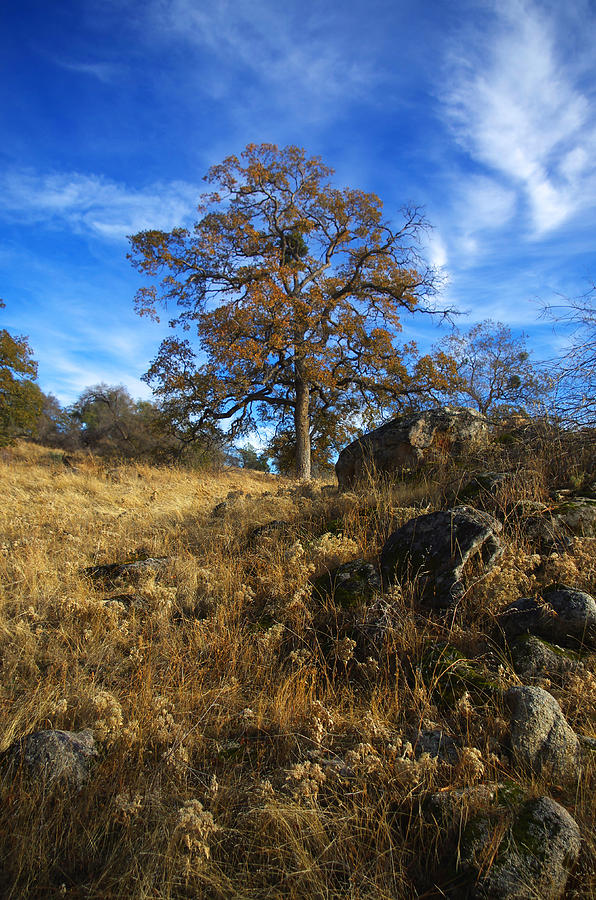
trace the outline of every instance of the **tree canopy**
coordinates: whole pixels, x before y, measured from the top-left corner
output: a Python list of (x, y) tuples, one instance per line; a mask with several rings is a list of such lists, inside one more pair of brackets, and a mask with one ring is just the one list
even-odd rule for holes
[[(334, 172), (317, 157), (308, 158), (302, 148), (251, 144), (239, 157), (231, 156), (210, 169), (205, 179), (215, 190), (202, 195), (195, 227), (144, 231), (131, 237), (133, 266), (154, 281), (140, 289), (136, 297), (137, 311), (157, 317), (159, 306), (176, 305), (178, 314), (169, 321), (174, 333), (165, 339), (145, 378), (164, 401), (182, 405), (189, 420), (199, 425), (209, 421), (230, 420), (232, 433), (249, 433), (259, 421), (272, 421), (283, 430), (292, 427), (295, 436), (296, 474), (301, 478), (310, 478), (312, 414), (343, 417), (407, 402), (438, 376), (428, 359), (416, 360), (414, 373), (408, 366), (408, 358), (415, 359), (415, 346), (396, 344), (402, 316), (417, 311), (434, 312), (432, 301), (437, 289), (437, 275), (420, 256), (420, 239), (427, 225), (418, 207), (403, 207), (397, 226), (384, 217), (382, 201), (373, 193), (333, 187), (329, 180)], [(189, 337), (194, 330), (198, 338), (199, 357)]]
[(433, 360), (449, 385), (445, 396), (459, 404), (470, 405), (484, 414), (519, 412), (533, 413), (543, 405), (553, 385), (552, 379), (531, 360), (531, 354), (527, 347), (525, 334), (515, 336), (509, 327), (499, 322), (485, 320), (472, 326), (464, 333), (455, 328), (437, 347)]
[[(29, 434), (34, 430), (42, 409), (43, 394), (35, 382), (37, 374), (37, 364), (33, 358), (27, 339), (22, 336), (12, 336), (6, 329), (0, 329), (0, 445), (9, 443), (16, 437)], [(5, 307), (4, 301), (0, 300), (0, 309)]]

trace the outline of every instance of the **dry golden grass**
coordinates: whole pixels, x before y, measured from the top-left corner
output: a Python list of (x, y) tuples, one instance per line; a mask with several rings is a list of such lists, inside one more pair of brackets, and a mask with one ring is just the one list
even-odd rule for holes
[[(499, 569), (470, 593), (455, 622), (421, 614), (405, 594), (393, 593), (393, 612), (377, 657), (359, 658), (352, 638), (368, 610), (345, 610), (312, 594), (312, 578), (351, 558), (375, 559), (389, 532), (441, 496), (441, 484), (387, 486), (339, 497), (330, 486), (299, 486), (273, 476), (235, 470), (215, 474), (135, 465), (109, 466), (91, 457), (75, 460), (77, 471), (66, 468), (59, 453), (25, 444), (2, 451), (0, 522), (0, 751), (19, 737), (43, 728), (93, 729), (101, 753), (88, 784), (79, 795), (41, 788), (22, 779), (3, 778), (0, 808), (2, 858), (0, 893), (3, 897), (140, 898), (403, 898), (444, 896), (449, 875), (445, 861), (453, 836), (422, 812), (429, 792), (518, 778), (505, 752), (507, 726), (497, 688), (518, 682), (506, 656), (487, 638), (498, 610), (518, 596), (538, 589), (553, 572), (541, 573), (512, 528), (507, 553)], [(589, 769), (576, 792), (556, 788), (556, 796), (578, 820), (586, 839), (570, 897), (596, 897), (592, 834), (594, 773)], [(584, 673), (550, 687), (574, 728), (593, 734), (596, 691), (593, 661), (587, 660)], [(450, 660), (440, 654), (425, 668), (428, 650), (444, 642), (453, 645), (485, 675), (490, 689), (450, 695)], [(409, 743), (420, 728), (443, 727), (466, 747), (457, 766), (414, 757)], [(574, 551), (548, 564), (596, 591), (596, 562), (589, 541), (577, 541)], [(83, 572), (90, 565), (166, 556), (164, 569), (114, 581), (93, 579)], [(276, 521), (287, 523), (251, 541), (254, 527)], [(135, 602), (105, 599), (134, 593)], [(531, 793), (546, 786), (522, 782)], [(213, 509), (235, 491), (225, 508)]]

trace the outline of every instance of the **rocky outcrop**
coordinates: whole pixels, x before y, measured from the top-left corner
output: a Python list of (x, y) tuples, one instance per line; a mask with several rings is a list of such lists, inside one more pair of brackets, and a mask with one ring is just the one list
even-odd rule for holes
[(340, 489), (347, 490), (361, 478), (369, 474), (398, 473), (415, 470), (433, 448), (456, 453), (475, 445), (484, 444), (488, 438), (488, 425), (486, 417), (472, 409), (443, 407), (398, 417), (361, 437), (342, 450), (335, 467)]
[(464, 831), (460, 848), (460, 867), (473, 878), (474, 883), (468, 896), (477, 900), (535, 900), (539, 897), (545, 900), (560, 900), (564, 892), (570, 869), (578, 857), (581, 844), (580, 832), (577, 823), (562, 806), (546, 795), (529, 801), (516, 813), (504, 833), (500, 819), (492, 821), (487, 817), (472, 820)]
[(19, 770), (23, 770), (29, 776), (46, 786), (55, 783), (59, 783), (78, 791), (88, 778), (91, 761), (97, 756), (93, 735), (89, 728), (77, 733), (59, 730), (47, 730), (34, 732), (12, 744), (3, 755), (3, 762), (8, 772), (14, 775)]
[(475, 558), (480, 562), (480, 572), (485, 574), (491, 570), (503, 551), (498, 535), (502, 528), (501, 523), (489, 514), (466, 506), (460, 506), (449, 510), (426, 514), (412, 519), (392, 534), (383, 548), (381, 556), (381, 571), (385, 583), (413, 583), (418, 598), (436, 607), (448, 608), (454, 606), (461, 598), (465, 591), (470, 561)]
[(510, 711), (511, 747), (513, 758), (523, 769), (536, 775), (560, 781), (574, 781), (578, 777), (580, 770), (580, 745), (577, 737), (567, 722), (556, 699), (545, 690), (535, 686), (511, 687), (504, 697)]
[(521, 598), (510, 604), (503, 610), (498, 620), (499, 626), (509, 643), (522, 634), (533, 634), (562, 645), (581, 645), (594, 646), (596, 642), (596, 600), (589, 594), (566, 585), (552, 585), (543, 591), (540, 598)]

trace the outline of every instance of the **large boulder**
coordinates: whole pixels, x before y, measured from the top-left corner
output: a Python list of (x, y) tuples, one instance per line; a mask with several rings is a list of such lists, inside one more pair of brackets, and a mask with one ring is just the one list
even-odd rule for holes
[(567, 722), (558, 703), (552, 695), (537, 686), (512, 686), (504, 696), (510, 712), (511, 738), (511, 748), (514, 759), (523, 769), (536, 775), (559, 781), (574, 781), (579, 777), (581, 757), (579, 740)]
[(340, 489), (345, 491), (366, 474), (398, 473), (415, 470), (434, 447), (456, 453), (471, 446), (486, 444), (488, 437), (488, 425), (486, 417), (473, 409), (441, 407), (435, 409), (404, 415), (386, 423), (353, 442), (341, 451), (335, 468)]
[(503, 833), (503, 824), (498, 818), (493, 822), (488, 818), (473, 819), (463, 833), (460, 849), (460, 868), (473, 877), (474, 883), (467, 895), (475, 900), (535, 900), (539, 897), (545, 900), (560, 900), (564, 893), (570, 869), (577, 860), (582, 842), (578, 824), (563, 807), (549, 797), (544, 796), (529, 801), (520, 809)]
[(28, 776), (46, 786), (56, 783), (78, 790), (82, 787), (89, 775), (90, 764), (97, 755), (93, 733), (88, 729), (76, 733), (59, 730), (45, 730), (32, 733), (14, 742), (3, 754), (3, 764), (11, 775), (21, 768)]
[(402, 584), (409, 582), (414, 585), (417, 597), (433, 606), (447, 608), (456, 605), (466, 591), (467, 577), (473, 558), (479, 562), (479, 574), (485, 574), (491, 570), (503, 551), (498, 535), (503, 525), (488, 513), (465, 506), (459, 507), (415, 517), (392, 534), (383, 548), (381, 556), (381, 570), (384, 581), (389, 584), (396, 582)]
[(579, 645), (596, 646), (596, 601), (590, 594), (566, 585), (554, 584), (544, 590), (539, 598), (520, 598), (507, 606), (499, 616), (498, 623), (506, 639), (511, 643), (522, 634), (532, 634), (559, 644), (575, 646)]

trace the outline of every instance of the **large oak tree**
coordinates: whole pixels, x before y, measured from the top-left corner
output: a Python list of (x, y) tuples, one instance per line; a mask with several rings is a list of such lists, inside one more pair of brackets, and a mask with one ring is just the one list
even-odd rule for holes
[[(202, 196), (198, 220), (192, 229), (176, 228), (169, 232), (148, 230), (131, 237), (133, 266), (155, 280), (136, 294), (138, 312), (156, 316), (159, 305), (177, 305), (177, 315), (169, 321), (175, 333), (165, 339), (146, 377), (164, 401), (177, 401), (194, 429), (208, 421), (229, 419), (235, 431), (249, 431), (259, 421), (292, 422), (295, 439), (297, 477), (310, 478), (312, 413), (348, 416), (375, 406), (384, 409), (423, 389), (424, 381), (435, 377), (430, 360), (417, 360), (414, 372), (405, 359), (415, 348), (396, 344), (403, 313), (431, 312), (437, 284), (436, 273), (423, 262), (418, 248), (426, 222), (418, 208), (403, 208), (397, 225), (384, 217), (382, 202), (376, 195), (353, 189), (336, 189), (329, 180), (334, 171), (296, 146), (249, 145), (239, 158), (232, 156), (210, 169), (205, 179), (215, 190)], [(183, 332), (197, 331), (200, 357)]]

